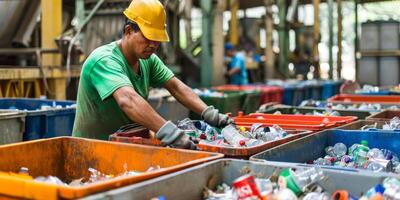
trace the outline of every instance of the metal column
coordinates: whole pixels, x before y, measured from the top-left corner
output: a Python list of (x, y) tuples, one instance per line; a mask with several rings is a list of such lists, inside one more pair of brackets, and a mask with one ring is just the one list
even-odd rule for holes
[(212, 32), (211, 28), (213, 23), (212, 12), (212, 0), (202, 0), (200, 4), (201, 5), (202, 13), (202, 25), (201, 48), (201, 59), (200, 63), (201, 67), (201, 86), (206, 87), (212, 86), (211, 85), (211, 83), (213, 75), (212, 70), (213, 70), (212, 49), (212, 37), (211, 32)]
[(332, 79), (333, 77), (333, 19), (333, 11), (334, 13), (333, 6), (333, 0), (328, 0), (328, 20), (329, 38), (328, 50), (329, 54), (329, 78)]
[(279, 41), (279, 50), (280, 48), (279, 57), (279, 69), (280, 71), (284, 76), (286, 79), (288, 76), (288, 53), (289, 45), (288, 40), (289, 40), (287, 27), (286, 18), (286, 10), (287, 12), (286, 0), (278, 0), (277, 2), (279, 9), (279, 23), (278, 27)]

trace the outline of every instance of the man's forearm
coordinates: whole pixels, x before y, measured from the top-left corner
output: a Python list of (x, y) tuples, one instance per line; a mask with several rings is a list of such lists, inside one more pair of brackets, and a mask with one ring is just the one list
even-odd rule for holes
[(199, 97), (198, 95), (194, 93), (192, 89), (186, 85), (176, 78), (173, 78), (173, 80), (168, 81), (165, 86), (172, 95), (182, 104), (187, 108), (196, 113), (200, 115), (202, 112), (207, 106)]

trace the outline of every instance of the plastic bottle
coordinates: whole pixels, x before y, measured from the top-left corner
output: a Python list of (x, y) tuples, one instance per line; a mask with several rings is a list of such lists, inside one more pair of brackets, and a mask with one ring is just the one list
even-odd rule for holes
[(353, 153), (355, 162), (358, 167), (363, 167), (365, 165), (367, 158), (367, 154), (369, 150), (368, 146), (368, 142), (364, 140), (362, 140), (360, 145), (358, 145), (356, 149), (355, 149)]
[(325, 151), (326, 155), (333, 156), (331, 157), (335, 156), (333, 147), (331, 146), (329, 146), (325, 148)]
[(225, 140), (230, 144), (235, 147), (241, 147), (246, 145), (246, 142), (247, 138), (246, 138), (240, 134), (236, 128), (231, 124), (222, 129), (222, 134)]
[(298, 196), (303, 192), (305, 191), (306, 187), (310, 184), (314, 183), (324, 178), (324, 175), (322, 171), (317, 168), (310, 168), (295, 172), (291, 169), (285, 169), (281, 172), (279, 176), (278, 183), (280, 188), (287, 188), (291, 190)]
[(385, 159), (385, 157), (381, 150), (380, 150), (376, 148), (373, 148), (369, 150), (367, 154), (368, 158), (384, 159)]
[(335, 156), (340, 157), (344, 156), (346, 154), (347, 150), (347, 148), (345, 144), (341, 143), (336, 143), (333, 147), (333, 152)]
[(214, 128), (205, 122), (199, 120), (194, 122), (194, 126), (199, 130), (200, 130), (206, 134), (207, 141), (208, 140), (212, 140), (210, 141), (216, 140), (218, 133)]
[(311, 193), (306, 194), (303, 199), (304, 200), (330, 200), (331, 198), (329, 194), (325, 193), (313, 192), (309, 192)]

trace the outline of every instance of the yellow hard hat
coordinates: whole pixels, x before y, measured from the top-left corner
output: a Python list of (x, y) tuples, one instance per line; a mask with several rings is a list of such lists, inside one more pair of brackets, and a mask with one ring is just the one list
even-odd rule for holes
[(162, 4), (157, 0), (132, 0), (128, 8), (124, 11), (124, 15), (130, 20), (137, 23), (141, 31), (146, 38), (153, 41), (168, 42), (169, 40), (168, 34), (166, 30), (166, 14)]

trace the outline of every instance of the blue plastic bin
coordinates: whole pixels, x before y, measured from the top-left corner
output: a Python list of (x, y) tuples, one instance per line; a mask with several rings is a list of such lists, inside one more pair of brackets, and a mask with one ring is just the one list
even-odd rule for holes
[[(25, 133), (24, 131), (23, 139), (24, 141), (38, 139), (43, 138), (47, 138), (59, 136), (71, 136), (76, 110), (75, 106), (71, 107), (70, 106), (76, 103), (73, 101), (60, 101), (46, 100), (23, 98), (7, 98), (5, 99), (0, 99), (0, 109), (6, 109), (17, 110), (21, 111), (26, 112)], [(41, 106), (62, 106), (62, 108), (53, 109), (45, 110), (41, 110)]]
[(288, 105), (299, 105), (304, 99), (305, 89), (303, 85), (290, 85), (288, 84), (284, 86), (283, 103), (283, 104)]
[(338, 81), (326, 80), (328, 81), (324, 81), (322, 84), (321, 100), (325, 100), (335, 95), (340, 93), (340, 86), (342, 85), (343, 81)]
[[(325, 148), (328, 146), (332, 146), (339, 142), (343, 143), (348, 147), (356, 143), (360, 143), (363, 140), (367, 140), (369, 148), (382, 148), (390, 150), (400, 156), (400, 140), (397, 139), (400, 137), (400, 131), (370, 131), (326, 130), (282, 145), (262, 152), (251, 157), (250, 160), (265, 161), (263, 160), (293, 163), (306, 163), (325, 156)], [(337, 168), (351, 171), (354, 169), (348, 168), (344, 168), (333, 166), (322, 166), (329, 168)]]
[(356, 92), (356, 94), (363, 95), (390, 95), (390, 91), (388, 90), (379, 90), (381, 91), (373, 92)]

